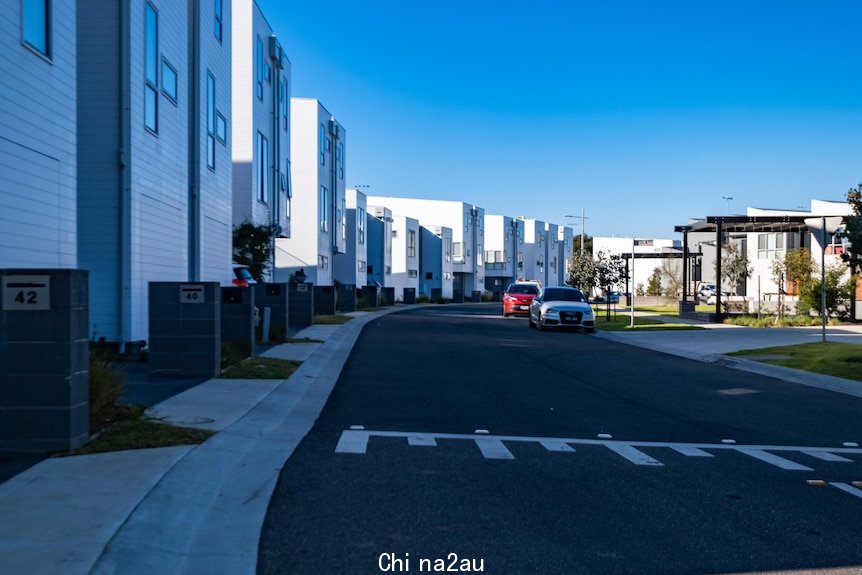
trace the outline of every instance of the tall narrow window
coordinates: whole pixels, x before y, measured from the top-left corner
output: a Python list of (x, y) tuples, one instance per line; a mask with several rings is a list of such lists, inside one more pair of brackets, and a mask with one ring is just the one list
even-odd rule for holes
[(178, 100), (178, 76), (176, 70), (164, 57), (162, 60), (162, 91), (175, 105)]
[(207, 116), (207, 167), (215, 170), (216, 117), (217, 113), (215, 104), (216, 100), (216, 86), (214, 76), (208, 72), (207, 75), (207, 108), (206, 112)]
[(356, 211), (357, 225), (357, 238), (358, 244), (362, 245), (365, 244), (365, 236), (366, 214), (365, 210), (358, 207)]
[(341, 207), (339, 211), (338, 217), (341, 225), (341, 231), (342, 239), (346, 240), (347, 233), (346, 210), (346, 200), (342, 195), (341, 203)]
[(329, 191), (325, 186), (321, 186), (319, 191), (320, 229), (321, 232), (326, 232), (329, 228), (329, 213), (330, 209), (329, 200)]
[(264, 89), (263, 85), (264, 75), (264, 60), (263, 43), (260, 37), (257, 37), (256, 46), (256, 93), (259, 100), (263, 100)]
[(408, 233), (407, 252), (407, 256), (411, 258), (416, 257), (416, 234), (414, 230), (409, 230)]
[(214, 34), (219, 43), (223, 42), (222, 41), (223, 31), (223, 0), (214, 0)]
[(281, 89), (281, 102), (282, 124), (282, 128), (285, 130), (289, 130), (289, 103), (290, 99), (289, 94), (289, 87), (287, 79), (283, 79)]
[(339, 141), (336, 146), (336, 155), (337, 161), (338, 175), (339, 179), (344, 179), (344, 155), (343, 144)]
[(145, 78), (144, 111), (145, 127), (153, 133), (158, 133), (158, 107), (159, 77), (158, 70), (159, 66), (158, 57), (158, 16), (156, 10), (150, 3), (145, 4)]
[(26, 45), (32, 48), (45, 56), (49, 56), (50, 12), (50, 0), (22, 0), (22, 6), (23, 12), (22, 16), (23, 32), (23, 40)]
[(325, 165), (325, 157), (327, 140), (325, 127), (322, 123), (319, 126), (319, 161), (320, 165)]
[(256, 163), (257, 167), (256, 179), (257, 183), (257, 199), (261, 202), (266, 203), (269, 196), (269, 146), (267, 138), (258, 130), (257, 135)]

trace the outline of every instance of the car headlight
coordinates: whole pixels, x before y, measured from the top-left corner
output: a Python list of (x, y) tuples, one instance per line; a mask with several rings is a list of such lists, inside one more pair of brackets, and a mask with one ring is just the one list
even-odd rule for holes
[(558, 311), (557, 309), (552, 307), (548, 307), (545, 313), (558, 313)]
[(585, 318), (586, 317), (590, 317), (594, 315), (593, 309), (592, 308), (588, 308), (584, 313)]

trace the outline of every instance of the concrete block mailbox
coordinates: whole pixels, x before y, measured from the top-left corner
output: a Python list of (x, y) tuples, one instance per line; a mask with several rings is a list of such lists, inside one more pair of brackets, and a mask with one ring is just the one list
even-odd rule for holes
[(149, 282), (149, 362), (151, 372), (158, 374), (171, 374), (185, 376), (201, 376), (214, 377), (220, 374), (221, 354), (221, 286), (216, 282)]
[(336, 311), (336, 297), (337, 293), (334, 286), (314, 286), (314, 315), (333, 315)]
[(357, 305), (356, 286), (353, 284), (338, 284), (336, 287), (337, 292), (336, 299), (336, 311), (344, 313), (347, 313), (356, 311)]
[(380, 301), (381, 291), (379, 287), (375, 285), (368, 286), (363, 286), (362, 291), (362, 296), (365, 301), (367, 306), (375, 308), (380, 306)]
[(307, 283), (296, 283), (294, 284), (288, 284), (288, 319), (290, 328), (303, 328), (312, 325), (314, 312), (314, 285)]
[(411, 305), (416, 303), (416, 288), (403, 288), (403, 303), (406, 304), (411, 304)]
[(73, 449), (82, 446), (89, 437), (88, 419), (89, 405), (88, 271), (64, 269), (1, 269), (0, 274), (0, 378), (0, 451), (45, 452)]
[(249, 287), (221, 287), (221, 344), (235, 346), (238, 353), (251, 357), (255, 357), (255, 329), (259, 321), (259, 310), (255, 304), (255, 299), (256, 290)]
[(255, 290), (255, 301), (262, 319), (266, 309), (269, 309), (270, 327), (270, 334), (263, 334), (262, 340), (266, 341), (270, 339), (278, 340), (288, 337), (289, 315), (289, 302), (288, 298), (289, 290), (287, 283), (259, 283), (254, 286)]

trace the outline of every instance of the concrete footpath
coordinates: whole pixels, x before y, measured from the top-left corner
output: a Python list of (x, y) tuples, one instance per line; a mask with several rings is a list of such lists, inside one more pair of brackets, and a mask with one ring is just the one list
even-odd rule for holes
[[(302, 365), (288, 380), (247, 380), (211, 379), (153, 407), (148, 414), (169, 423), (213, 430), (218, 433), (201, 445), (164, 448), (47, 459), (0, 485), (0, 574), (217, 573), (234, 574), (255, 573), (260, 529), (281, 468), (319, 415), (363, 326), (375, 319), (404, 307), (377, 312), (357, 312), (354, 319), (342, 325), (315, 325), (295, 335), (323, 341), (277, 345), (263, 355), (304, 361)], [(720, 355), (729, 351), (820, 340), (819, 328), (755, 329), (702, 324), (709, 329), (685, 331), (655, 331), (640, 333), (600, 332), (597, 336), (668, 353), (753, 371), (763, 368), (764, 374), (862, 397), (862, 384), (775, 367)], [(829, 340), (862, 343), (862, 326), (828, 329)]]

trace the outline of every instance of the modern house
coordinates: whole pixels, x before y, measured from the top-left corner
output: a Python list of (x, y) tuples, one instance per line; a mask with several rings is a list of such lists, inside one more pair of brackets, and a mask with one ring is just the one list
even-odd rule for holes
[(557, 285), (567, 285), (572, 255), (574, 247), (573, 234), (573, 229), (566, 226), (558, 226), (558, 261), (559, 261), (557, 273), (558, 272)]
[(393, 214), (410, 217), (419, 221), (420, 225), (448, 227), (452, 229), (453, 251), (453, 300), (462, 301), (464, 297), (478, 299), (485, 286), (484, 245), (484, 209), (461, 201), (432, 200), (397, 197), (368, 196), (369, 204), (388, 208)]
[(545, 223), (544, 260), (546, 264), (544, 272), (543, 284), (547, 286), (556, 286), (561, 285), (560, 278), (560, 271), (564, 266), (562, 261), (560, 261), (559, 236), (560, 225), (551, 223)]
[(523, 224), (524, 228), (524, 249), (523, 272), (519, 277), (529, 280), (536, 280), (540, 281), (544, 284), (546, 277), (547, 233), (545, 229), (545, 222), (538, 220), (519, 217)]
[(507, 216), (486, 214), (484, 219), (485, 225), (485, 289), (493, 294), (495, 301), (499, 301), (509, 284), (521, 277), (524, 264), (524, 224), (523, 220)]
[(414, 298), (419, 292), (419, 232), (420, 228), (418, 220), (409, 217), (397, 215), (393, 217), (391, 236), (392, 234), (392, 248), (391, 287), (395, 287), (395, 301), (405, 301), (405, 290), (411, 290)]
[(387, 208), (368, 204), (366, 208), (367, 212), (366, 222), (367, 226), (367, 285), (374, 285), (378, 287), (393, 287), (391, 275), (392, 271), (392, 227), (393, 221), (392, 212)]
[(334, 278), (337, 283), (353, 285), (360, 288), (368, 284), (368, 275), (367, 203), (365, 194), (349, 187), (346, 191), (346, 232), (347, 236), (345, 253), (334, 255)]
[(232, 5), (233, 39), (232, 48), (232, 117), (231, 132), (233, 205), (232, 222), (234, 227), (244, 223), (250, 223), (256, 226), (274, 225), (277, 237), (290, 237), (290, 209), (291, 185), (290, 162), (290, 111), (291, 65), (279, 40), (254, 0), (233, 0)]
[[(593, 237), (593, 255), (595, 259), (601, 253), (607, 256), (618, 255), (624, 256), (629, 262), (629, 273), (634, 281), (626, 286), (620, 286), (624, 292), (633, 290), (636, 294), (648, 288), (650, 278), (657, 268), (661, 277), (663, 289), (669, 288), (671, 283), (668, 279), (668, 274), (673, 274), (681, 281), (681, 268), (683, 260), (679, 257), (681, 253), (681, 247), (678, 240), (664, 239), (648, 239), (617, 237)], [(634, 259), (630, 258), (634, 253)]]
[[(77, 2), (77, 45), (78, 267), (90, 270), (90, 336), (119, 342), (147, 339), (148, 282), (153, 281), (231, 281), (232, 161), (227, 133), (231, 117), (231, 2), (193, 0), (181, 3), (150, 0)], [(67, 3), (50, 2), (55, 14)]]
[(436, 301), (441, 298), (451, 299), (453, 295), (453, 275), (452, 229), (444, 226), (421, 226), (419, 246), (420, 253), (419, 282), (419, 294)]
[[(0, 268), (74, 268), (78, 266), (77, 145), (77, 66), (76, 2), (6, 1), (0, 21), (0, 67), (4, 80), (0, 96), (0, 233)], [(112, 155), (117, 162), (117, 146)]]
[(301, 269), (311, 283), (323, 286), (333, 286), (333, 257), (346, 252), (347, 236), (345, 169), (346, 131), (316, 98), (291, 98), (290, 110), (291, 172), (293, 187), (291, 202), (291, 237), (276, 239), (276, 258), (275, 281), (286, 282), (290, 275)]

